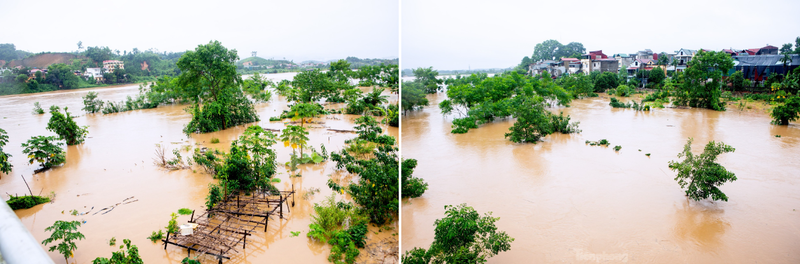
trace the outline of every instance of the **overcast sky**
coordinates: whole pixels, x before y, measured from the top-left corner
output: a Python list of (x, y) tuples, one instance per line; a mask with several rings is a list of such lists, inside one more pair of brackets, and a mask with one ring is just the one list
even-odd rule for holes
[(351, 55), (361, 58), (399, 58), (399, 4), (398, 0), (366, 0), (270, 1), (266, 0), (244, 1), (237, 0), (215, 1), (175, 1), (153, 0), (119, 1), (82, 1), (40, 0), (34, 1), (0, 0), (0, 17), (3, 21), (0, 27), (0, 43), (12, 43), (19, 49), (36, 53), (45, 51), (60, 52), (78, 50), (77, 42), (82, 41), (84, 46), (107, 46), (113, 49), (131, 51), (134, 47), (143, 50), (155, 48), (161, 51), (184, 51), (213, 40), (219, 40), (226, 48), (238, 50), (240, 58), (250, 57), (251, 51), (257, 51), (259, 57), (287, 58), (295, 61), (341, 59)]
[(546, 1), (402, 0), (401, 29), (401, 68), (432, 67), (445, 70), (512, 67), (520, 63), (523, 57), (532, 55), (535, 45), (549, 39), (555, 39), (562, 43), (581, 42), (587, 50), (601, 50), (608, 55), (616, 53), (632, 53), (649, 48), (655, 52), (673, 53), (681, 48), (719, 50), (732, 47), (738, 49), (759, 48), (769, 44), (780, 48), (783, 43), (793, 43), (800, 34), (800, 0), (776, 0), (748, 1), (735, 0), (715, 1), (693, 0), (649, 1), (600, 1), (594, 0)]

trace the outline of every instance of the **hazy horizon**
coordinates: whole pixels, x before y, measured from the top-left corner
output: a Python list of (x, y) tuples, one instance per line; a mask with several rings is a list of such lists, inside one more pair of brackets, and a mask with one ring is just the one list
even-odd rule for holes
[(634, 53), (640, 50), (650, 49), (658, 53), (662, 52), (673, 53), (680, 48), (718, 50), (729, 48), (742, 49), (759, 48), (769, 44), (780, 48), (785, 43), (794, 43), (796, 37), (800, 36), (800, 18), (783, 10), (800, 10), (800, 1), (770, 0), (758, 2), (758, 8), (745, 8), (753, 5), (753, 1), (715, 1), (711, 2), (682, 0), (664, 2), (575, 0), (565, 4), (557, 1), (537, 2), (500, 1), (491, 3), (480, 1), (437, 1), (403, 0), (401, 21), (402, 65), (404, 69), (424, 67), (445, 70), (504, 68), (517, 66), (524, 56), (531, 56), (536, 44), (553, 38), (561, 43), (580, 42), (588, 50), (601, 50), (609, 56), (616, 53)]
[[(227, 49), (236, 49), (241, 59), (251, 57), (251, 51), (257, 51), (257, 57), (293, 60), (297, 62), (310, 60), (325, 61), (345, 58), (349, 56), (361, 58), (399, 58), (398, 19), (398, 1), (370, 1), (366, 0), (348, 1), (227, 1), (222, 5), (210, 1), (187, 4), (151, 0), (110, 2), (93, 0), (79, 4), (53, 0), (37, 1), (38, 10), (31, 9), (28, 2), (18, 1), (0, 1), (0, 16), (6, 21), (30, 21), (34, 18), (52, 18), (63, 19), (66, 23), (43, 20), (21, 23), (25, 26), (13, 26), (6, 24), (0, 32), (0, 43), (13, 43), (17, 49), (35, 53), (44, 52), (70, 52), (78, 50), (77, 42), (82, 41), (84, 49), (91, 46), (108, 46), (111, 50), (128, 51), (137, 48), (142, 51), (154, 48), (162, 52), (180, 52), (193, 49), (212, 40), (219, 40)], [(31, 29), (34, 24), (41, 26), (41, 30)], [(101, 14), (113, 14), (107, 17)]]

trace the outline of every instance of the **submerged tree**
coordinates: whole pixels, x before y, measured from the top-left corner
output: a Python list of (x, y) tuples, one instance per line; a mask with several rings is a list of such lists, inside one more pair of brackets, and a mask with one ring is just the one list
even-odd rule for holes
[(406, 159), (402, 161), (402, 175), (401, 183), (402, 187), (401, 192), (403, 198), (413, 198), (421, 196), (428, 188), (428, 183), (424, 182), (421, 178), (413, 177), (413, 172), (417, 165), (417, 159)]
[(720, 200), (727, 201), (728, 197), (717, 187), (727, 182), (731, 182), (737, 180), (735, 174), (724, 168), (721, 164), (717, 163), (717, 156), (721, 154), (735, 151), (734, 148), (721, 142), (717, 142), (711, 141), (706, 145), (702, 154), (698, 155), (694, 155), (691, 151), (691, 144), (694, 139), (690, 138), (684, 147), (684, 151), (678, 154), (678, 158), (685, 157), (682, 162), (672, 161), (669, 162), (669, 168), (674, 171), (678, 172), (675, 179), (680, 184), (681, 188), (686, 188), (686, 195), (696, 201), (710, 197), (714, 200)]
[(178, 77), (178, 86), (181, 96), (194, 101), (194, 106), (189, 110), (193, 118), (183, 131), (188, 134), (197, 132), (202, 133), (217, 131), (245, 123), (260, 121), (251, 103), (244, 95), (239, 85), (242, 81), (240, 76), (236, 71), (235, 62), (239, 59), (236, 50), (228, 50), (218, 41), (212, 41), (205, 45), (200, 45), (193, 51), (188, 51), (178, 60), (177, 65), (182, 74)]
[(64, 143), (57, 142), (57, 138), (52, 136), (48, 137), (42, 136), (34, 136), (26, 143), (22, 143), (23, 153), (28, 155), (30, 165), (35, 161), (39, 162), (45, 169), (65, 163), (65, 154), (60, 146)]
[(780, 125), (789, 125), (789, 122), (797, 120), (800, 116), (800, 97), (795, 96), (787, 98), (784, 104), (774, 107), (770, 114), (773, 119), (773, 123)]
[(490, 212), (481, 217), (475, 209), (465, 204), (456, 206), (450, 205), (445, 205), (446, 217), (435, 221), (434, 240), (429, 249), (415, 248), (403, 254), (402, 262), (410, 264), (437, 263), (485, 263), (487, 259), (501, 252), (510, 250), (511, 243), (515, 240), (503, 232), (499, 232), (494, 223), (501, 218), (492, 217)]
[(424, 88), (426, 93), (435, 93), (441, 90), (440, 86), (444, 81), (436, 78), (439, 73), (431, 67), (428, 68), (422, 68), (414, 69), (413, 71), (415, 78), (415, 82), (422, 84)]
[(87, 126), (79, 127), (69, 112), (66, 106), (64, 110), (64, 114), (61, 113), (59, 107), (55, 106), (51, 106), (50, 112), (52, 115), (48, 123), (47, 129), (59, 135), (59, 138), (66, 141), (67, 145), (74, 145), (82, 143), (88, 133)]
[(8, 137), (6, 131), (1, 128), (0, 129), (0, 172), (7, 174), (11, 172), (13, 166), (10, 162), (9, 160), (10, 154), (4, 152), (4, 147), (8, 142)]
[(97, 99), (98, 94), (95, 92), (88, 92), (83, 98), (84, 106), (83, 110), (89, 113), (96, 113), (101, 111), (103, 107), (104, 102), (101, 100)]

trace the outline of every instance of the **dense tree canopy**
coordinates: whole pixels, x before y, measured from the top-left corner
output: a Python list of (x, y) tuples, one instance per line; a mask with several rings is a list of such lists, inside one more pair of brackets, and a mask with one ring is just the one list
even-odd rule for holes
[(556, 40), (550, 39), (536, 45), (533, 54), (530, 58), (531, 62), (536, 62), (546, 60), (558, 60), (562, 58), (580, 58), (586, 51), (582, 43), (576, 42), (571, 42), (565, 46)]
[(723, 73), (727, 73), (733, 66), (733, 58), (726, 53), (722, 52), (706, 51), (701, 50), (688, 64), (688, 67), (684, 73), (682, 82), (676, 97), (676, 103), (681, 104), (687, 104), (693, 107), (698, 107), (711, 109), (721, 111), (725, 111), (725, 104), (720, 99)]
[(425, 93), (435, 93), (441, 90), (440, 86), (443, 82), (443, 80), (436, 78), (438, 76), (438, 72), (431, 67), (427, 68), (422, 68), (414, 69), (413, 72), (415, 77), (414, 81), (422, 84), (425, 89)]
[(193, 118), (184, 130), (187, 134), (196, 132), (203, 133), (221, 130), (234, 126), (259, 120), (251, 102), (245, 97), (239, 85), (242, 81), (240, 76), (236, 71), (235, 61), (239, 59), (236, 50), (228, 50), (218, 41), (212, 41), (205, 45), (200, 45), (193, 51), (186, 52), (178, 61), (178, 66), (182, 72), (177, 81), (181, 97), (194, 101), (194, 105), (191, 110)]
[(422, 84), (418, 82), (403, 81), (403, 87), (401, 90), (401, 106), (404, 111), (414, 110), (420, 107), (428, 105), (428, 102), (424, 88)]

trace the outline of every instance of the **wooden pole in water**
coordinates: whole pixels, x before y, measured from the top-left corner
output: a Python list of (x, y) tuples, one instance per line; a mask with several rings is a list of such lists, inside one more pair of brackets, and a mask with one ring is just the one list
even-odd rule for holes
[(281, 194), (281, 199), (279, 201), (280, 210), (279, 210), (280, 212), (280, 216), (282, 220), (283, 217), (282, 211), (283, 205), (284, 200), (282, 195)]
[(295, 203), (295, 190), (293, 184), (292, 185), (292, 199), (293, 197), (292, 203), (292, 207), (294, 207)]
[(192, 214), (189, 222), (192, 223), (194, 223), (193, 218), (195, 211), (196, 210), (192, 210)]
[(29, 190), (31, 196), (33, 196), (32, 192), (23, 175), (21, 175), (22, 178), (26, 186)]
[(170, 233), (168, 230), (167, 235), (164, 245), (164, 250), (166, 250), (168, 243)]

